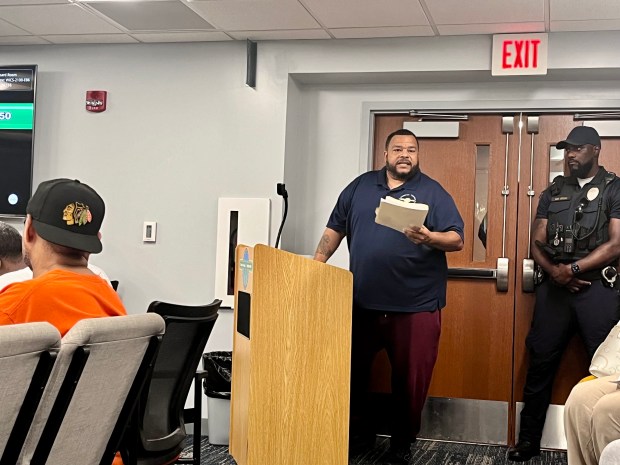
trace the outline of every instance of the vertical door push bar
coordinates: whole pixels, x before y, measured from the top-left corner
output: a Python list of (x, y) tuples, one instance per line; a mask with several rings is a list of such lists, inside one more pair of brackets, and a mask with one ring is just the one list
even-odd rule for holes
[(532, 222), (532, 216), (533, 198), (535, 194), (533, 186), (534, 149), (535, 134), (539, 133), (539, 116), (527, 116), (527, 131), (531, 136), (530, 163), (530, 172), (529, 183), (527, 193), (529, 203), (528, 216), (527, 258), (523, 259), (522, 278), (522, 291), (530, 293), (534, 291), (535, 273), (535, 265), (534, 261), (531, 257), (531, 244)]
[(504, 179), (504, 185), (502, 190), (503, 202), (502, 242), (502, 256), (497, 259), (497, 290), (503, 292), (508, 291), (509, 265), (509, 258), (506, 257), (506, 238), (507, 230), (506, 226), (507, 216), (507, 200), (510, 190), (508, 183), (509, 155), (509, 140), (510, 136), (514, 131), (514, 116), (502, 116), (502, 131), (506, 136), (505, 156)]

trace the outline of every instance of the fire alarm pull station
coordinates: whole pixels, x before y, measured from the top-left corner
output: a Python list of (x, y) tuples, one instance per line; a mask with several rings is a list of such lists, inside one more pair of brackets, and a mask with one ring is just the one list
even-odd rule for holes
[(92, 112), (102, 112), (106, 110), (107, 95), (107, 91), (92, 90), (86, 92), (86, 110)]

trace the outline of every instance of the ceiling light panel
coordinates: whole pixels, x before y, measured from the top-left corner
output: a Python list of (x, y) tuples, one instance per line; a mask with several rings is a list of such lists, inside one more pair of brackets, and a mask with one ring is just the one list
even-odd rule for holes
[(196, 1), (191, 3), (193, 9), (197, 11), (219, 29), (245, 31), (312, 29), (320, 28), (320, 26), (299, 2), (287, 0), (275, 1), (227, 0), (225, 1)]
[(182, 3), (177, 1), (154, 1), (127, 2), (85, 2), (89, 7), (94, 9), (130, 31), (156, 31), (179, 30), (204, 30), (213, 29), (213, 26), (206, 21), (199, 15)]

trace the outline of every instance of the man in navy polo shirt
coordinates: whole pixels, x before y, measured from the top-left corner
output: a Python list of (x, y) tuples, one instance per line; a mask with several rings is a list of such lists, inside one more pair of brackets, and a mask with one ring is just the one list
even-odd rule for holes
[[(407, 464), (410, 457), (410, 446), (420, 430), (421, 411), (425, 402), (438, 349), (441, 324), (440, 310), (446, 303), (447, 264), (445, 252), (462, 250), (463, 244), (463, 221), (452, 198), (437, 182), (419, 171), (418, 138), (410, 131), (402, 129), (388, 135), (384, 151), (386, 165), (383, 169), (362, 174), (350, 183), (340, 195), (315, 253), (315, 260), (327, 262), (346, 235), (350, 254), (350, 269), (354, 276), (351, 397), (350, 453), (354, 454), (374, 446), (375, 433), (367, 415), (371, 367), (375, 354), (385, 347), (392, 367), (392, 389), (394, 405), (390, 452), (386, 464)], [(410, 227), (400, 232), (375, 223), (375, 210), (386, 196), (427, 204), (430, 210), (422, 227)]]

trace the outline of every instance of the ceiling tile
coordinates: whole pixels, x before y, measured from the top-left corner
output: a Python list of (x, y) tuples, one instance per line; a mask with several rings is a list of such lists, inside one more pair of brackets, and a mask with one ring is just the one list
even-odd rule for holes
[(0, 19), (0, 36), (8, 36), (25, 35), (29, 35), (29, 33), (6, 22)]
[(5, 6), (9, 5), (14, 6), (32, 5), (55, 4), (66, 4), (71, 3), (70, 0), (0, 0), (0, 6)]
[(544, 0), (478, 0), (474, 1), (452, 0), (425, 0), (434, 24), (480, 24), (509, 22), (511, 23), (544, 21)]
[(552, 21), (569, 20), (591, 20), (598, 19), (602, 20), (615, 19), (620, 19), (620, 3), (616, 0), (589, 0), (585, 1), (577, 0), (550, 0), (550, 16)]
[(323, 0), (300, 0), (323, 26), (330, 28), (367, 27), (425, 25), (429, 24), (423, 10), (418, 1), (406, 0)]
[(78, 35), (46, 35), (41, 37), (55, 44), (101, 44), (124, 43), (137, 43), (137, 40), (126, 34), (96, 34), (82, 35), (76, 34)]
[(191, 3), (192, 9), (198, 12), (218, 29), (244, 31), (283, 30), (306, 29), (316, 29), (321, 27), (304, 8), (295, 0), (265, 1), (230, 0), (224, 1), (217, 0), (213, 1), (195, 1)]
[(212, 25), (207, 22), (184, 4), (177, 1), (145, 1), (143, 2), (88, 2), (87, 5), (103, 14), (130, 31), (194, 30), (214, 29)]
[(85, 10), (78, 5), (72, 4), (64, 5), (48, 5), (28, 6), (0, 7), (0, 17), (9, 22), (36, 35), (69, 34), (112, 33), (120, 32), (117, 28)]
[(509, 23), (487, 24), (440, 25), (437, 26), (440, 35), (465, 35), (488, 34), (501, 34), (524, 33), (536, 33), (545, 32), (545, 27), (544, 22), (532, 22), (528, 23)]
[(596, 19), (598, 20), (574, 21), (551, 21), (550, 26), (551, 32), (586, 31), (620, 30), (620, 19), (610, 19), (606, 20)]
[(346, 38), (377, 38), (419, 36), (433, 36), (434, 32), (430, 26), (410, 26), (406, 27), (392, 27), (370, 28), (342, 28), (330, 29), (330, 31), (335, 38), (343, 39)]
[(42, 44), (49, 45), (49, 42), (41, 38), (34, 36), (14, 36), (12, 37), (0, 37), (0, 45), (38, 45)]
[(131, 35), (141, 42), (150, 43), (175, 42), (195, 42), (218, 41), (223, 41), (232, 40), (229, 36), (221, 32), (177, 32), (173, 33), (135, 33)]
[(239, 31), (229, 32), (228, 34), (237, 40), (244, 40), (248, 39), (253, 40), (282, 40), (315, 39), (329, 39), (331, 38), (328, 33), (321, 29), (307, 29), (303, 30), (292, 30), (270, 31)]

